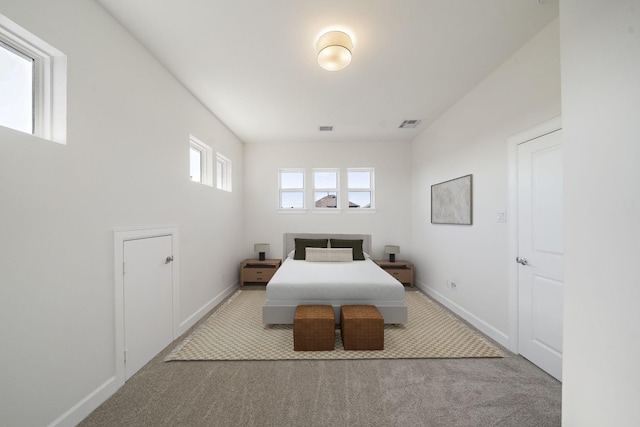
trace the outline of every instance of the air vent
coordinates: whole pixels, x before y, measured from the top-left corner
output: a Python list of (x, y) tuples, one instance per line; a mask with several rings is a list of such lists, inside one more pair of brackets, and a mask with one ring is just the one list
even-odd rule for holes
[(319, 126), (319, 130), (322, 131), (333, 131), (333, 126)]
[(420, 124), (421, 120), (404, 120), (400, 126), (398, 127), (401, 128), (414, 128), (418, 126)]

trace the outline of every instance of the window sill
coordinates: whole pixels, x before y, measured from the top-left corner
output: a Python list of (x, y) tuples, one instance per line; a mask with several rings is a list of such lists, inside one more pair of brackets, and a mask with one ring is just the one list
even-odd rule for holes
[(352, 209), (344, 210), (346, 214), (374, 214), (376, 213), (376, 209), (366, 208), (350, 208)]
[(202, 182), (190, 180), (188, 181), (194, 184), (201, 185), (206, 187), (213, 188), (213, 185), (205, 182)]
[(305, 209), (290, 208), (288, 209), (277, 209), (277, 214), (306, 214), (310, 212), (313, 214), (328, 215), (334, 215), (343, 213), (350, 214), (359, 214), (363, 215), (376, 213), (376, 209), (371, 209), (367, 208), (359, 209)]
[(279, 209), (277, 210), (278, 214), (306, 214), (308, 211), (308, 209), (302, 209), (291, 208), (287, 209)]
[(343, 210), (342, 209), (330, 208), (317, 208), (310, 211), (314, 214), (322, 214), (320, 215), (329, 214), (341, 214)]

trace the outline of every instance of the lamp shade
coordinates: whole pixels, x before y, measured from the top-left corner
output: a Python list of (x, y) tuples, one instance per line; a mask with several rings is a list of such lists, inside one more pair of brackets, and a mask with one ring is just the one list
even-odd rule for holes
[(391, 245), (386, 245), (385, 248), (385, 254), (399, 254), (400, 252), (400, 248), (399, 246)]
[(353, 45), (352, 41), (348, 34), (341, 31), (329, 31), (321, 36), (318, 40), (316, 46), (318, 54), (318, 64), (324, 69), (330, 71), (338, 71), (347, 67), (351, 63)]
[(270, 249), (270, 245), (267, 243), (258, 243), (254, 244), (254, 251), (257, 252), (268, 252)]

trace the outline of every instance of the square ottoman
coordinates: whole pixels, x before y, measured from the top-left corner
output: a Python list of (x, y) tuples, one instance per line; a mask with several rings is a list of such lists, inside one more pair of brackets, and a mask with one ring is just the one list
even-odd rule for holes
[(384, 318), (376, 307), (371, 305), (343, 305), (340, 311), (340, 322), (343, 345), (345, 350), (384, 350)]
[(295, 309), (293, 330), (294, 334), (294, 351), (317, 351), (334, 350), (335, 346), (335, 323), (333, 307), (329, 305), (300, 305)]

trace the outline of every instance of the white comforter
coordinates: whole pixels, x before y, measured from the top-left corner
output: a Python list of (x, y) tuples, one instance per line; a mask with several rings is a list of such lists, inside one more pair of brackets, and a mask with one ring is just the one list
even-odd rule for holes
[(404, 293), (404, 286), (367, 257), (366, 261), (340, 262), (312, 262), (287, 258), (283, 264), (276, 272), (266, 287), (267, 301), (279, 301), (302, 300), (307, 301), (324, 300), (328, 301), (343, 300), (372, 301), (403, 301)]

